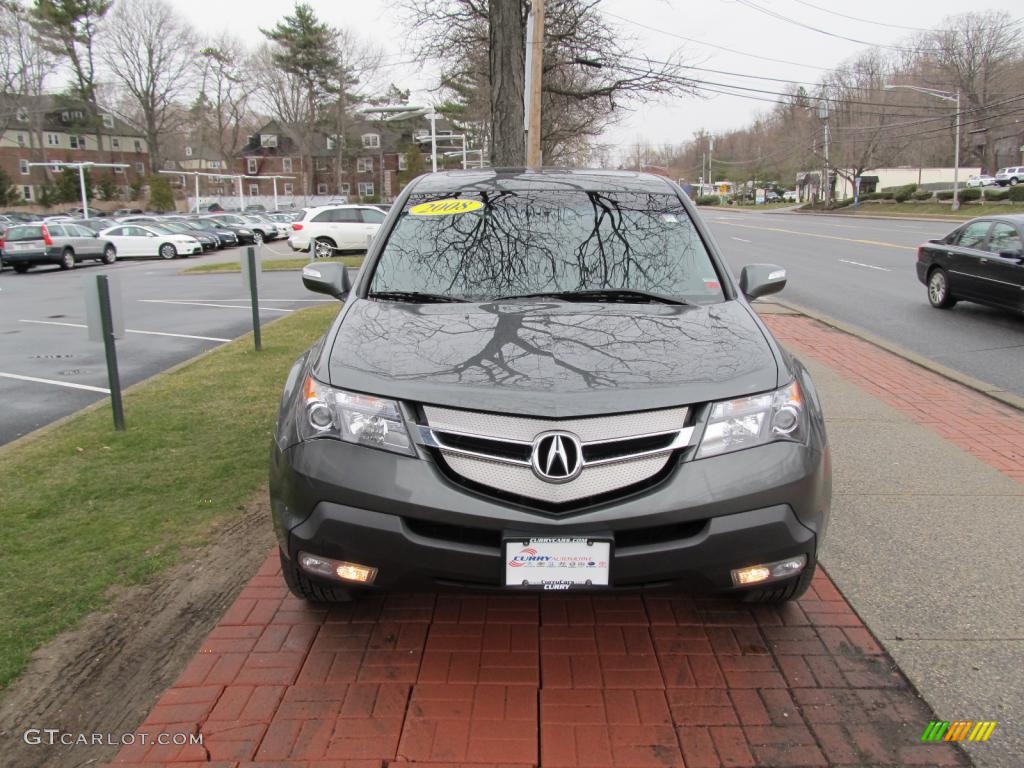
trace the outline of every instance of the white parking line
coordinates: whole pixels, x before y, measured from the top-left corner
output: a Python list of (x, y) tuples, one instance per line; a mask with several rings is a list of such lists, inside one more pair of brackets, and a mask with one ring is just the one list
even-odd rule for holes
[[(168, 300), (151, 300), (141, 299), (140, 302), (147, 303), (156, 303), (185, 306), (199, 306), (219, 308), (240, 309), (250, 311), (251, 306), (212, 303), (188, 301)], [(261, 306), (259, 311), (291, 313), (296, 310), (282, 308), (266, 307)]]
[(0, 372), (0, 377), (35, 383), (41, 383), (82, 390), (96, 392), (104, 394), (109, 394), (109, 389), (87, 385), (73, 383), (40, 378), (20, 375), (10, 373)]
[[(126, 333), (161, 336), (219, 342), (228, 342), (232, 339), (213, 337), (165, 332), (149, 331), (133, 329), (125, 329)], [(87, 328), (88, 326), (84, 324), (22, 319), (18, 322), (43, 325), (62, 326), (80, 328)]]
[(891, 269), (880, 267), (881, 266), (872, 265), (844, 259), (839, 259), (839, 261), (845, 263), (853, 265), (877, 270), (882, 271), (892, 271)]
[(753, 241), (746, 239), (733, 236), (732, 237), (733, 240), (745, 243), (750, 243)]

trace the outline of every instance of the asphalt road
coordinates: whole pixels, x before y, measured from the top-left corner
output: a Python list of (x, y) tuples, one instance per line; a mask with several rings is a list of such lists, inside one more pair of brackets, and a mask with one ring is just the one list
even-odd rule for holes
[(788, 284), (780, 297), (863, 329), (883, 339), (1001, 389), (1024, 396), (1024, 316), (963, 301), (950, 311), (935, 310), (928, 304), (925, 287), (916, 279), (916, 245), (930, 238), (943, 236), (958, 225), (946, 222), (866, 219), (787, 213), (745, 213), (705, 208), (701, 210), (736, 275), (744, 264), (756, 262), (776, 263), (788, 269)]
[[(238, 260), (242, 249), (231, 249), (199, 257), (171, 261), (151, 260), (123, 260), (109, 267), (88, 261), (67, 272), (55, 267), (38, 267), (21, 276), (4, 269), (0, 281), (0, 445), (108, 396), (101, 390), (108, 386), (103, 345), (88, 340), (85, 315), (83, 281), (102, 272), (118, 278), (127, 333), (117, 344), (121, 384), (125, 387), (253, 330), (249, 295), (239, 274), (181, 275), (177, 273), (193, 263)], [(262, 324), (316, 302), (334, 301), (305, 290), (298, 272), (276, 272), (262, 274), (260, 319)], [(262, 251), (266, 258), (293, 255), (285, 244), (270, 243)]]

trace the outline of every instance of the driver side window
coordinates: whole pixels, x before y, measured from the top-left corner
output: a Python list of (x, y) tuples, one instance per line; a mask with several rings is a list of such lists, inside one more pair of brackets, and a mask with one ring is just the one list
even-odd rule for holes
[(1004, 223), (996, 223), (993, 227), (990, 239), (989, 250), (997, 254), (1003, 252), (1010, 251), (1020, 253), (1024, 250), (1024, 242), (1021, 237), (1019, 232), (1011, 225)]
[(968, 248), (981, 249), (991, 224), (989, 221), (981, 221), (968, 224), (961, 232), (957, 244), (962, 247)]

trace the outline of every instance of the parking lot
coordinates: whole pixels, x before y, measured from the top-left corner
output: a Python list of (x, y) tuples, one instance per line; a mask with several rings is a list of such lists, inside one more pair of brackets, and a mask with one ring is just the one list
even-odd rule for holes
[[(87, 340), (84, 281), (102, 273), (116, 277), (119, 284), (127, 333), (117, 344), (121, 383), (124, 388), (253, 330), (249, 294), (239, 274), (179, 274), (183, 269), (198, 263), (238, 261), (245, 249), (232, 248), (202, 256), (175, 260), (122, 260), (108, 267), (92, 261), (65, 272), (55, 267), (38, 267), (23, 275), (6, 268), (0, 275), (0, 299), (5, 310), (0, 318), (0, 397), (5, 403), (5, 417), (0, 425), (1, 445), (106, 397), (108, 387), (103, 345)], [(264, 324), (311, 303), (332, 301), (304, 290), (298, 272), (264, 273), (260, 293), (260, 320)], [(281, 241), (259, 247), (262, 258), (302, 257)]]

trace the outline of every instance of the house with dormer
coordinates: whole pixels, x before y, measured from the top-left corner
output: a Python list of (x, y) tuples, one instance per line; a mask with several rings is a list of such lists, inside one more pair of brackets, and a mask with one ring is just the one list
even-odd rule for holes
[(94, 183), (99, 177), (108, 175), (121, 194), (127, 197), (131, 187), (142, 183), (150, 174), (149, 148), (143, 132), (112, 112), (101, 110), (96, 112), (85, 102), (58, 95), (21, 96), (9, 95), (0, 96), (0, 164), (25, 202), (36, 202), (43, 187), (53, 182), (55, 173), (52, 169), (31, 164), (51, 161), (110, 163), (123, 164), (127, 167), (93, 169), (91, 173)]

